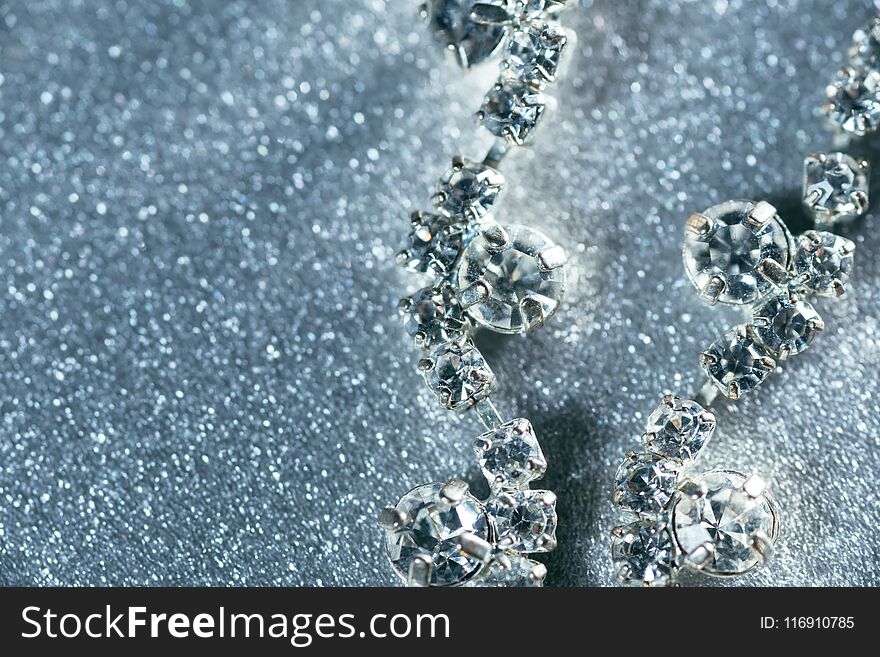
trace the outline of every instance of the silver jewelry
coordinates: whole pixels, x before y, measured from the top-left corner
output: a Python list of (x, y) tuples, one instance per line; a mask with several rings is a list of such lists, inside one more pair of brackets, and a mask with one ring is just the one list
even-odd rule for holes
[(490, 498), (478, 501), (463, 480), (422, 484), (407, 492), (396, 505), (383, 508), (378, 521), (386, 533), (386, 550), (395, 571), (411, 586), (541, 586), (547, 571), (544, 565), (523, 555), (555, 549), (556, 497), (551, 491), (530, 489), (530, 484), (544, 475), (547, 464), (530, 421), (519, 418), (504, 422), (490, 398), (496, 387), (496, 377), (469, 334), (478, 327), (509, 334), (530, 332), (542, 326), (557, 310), (565, 288), (565, 251), (540, 232), (527, 226), (501, 224), (494, 219), (495, 204), (505, 182), (497, 167), (511, 147), (529, 143), (551, 100), (542, 90), (557, 77), (562, 56), (574, 37), (554, 20), (566, 0), (434, 0), (423, 7), (422, 13), (462, 66), (472, 66), (503, 47), (505, 51), (499, 79), (486, 96), (476, 117), (498, 140), (479, 163), (456, 155), (432, 198), (435, 211), (413, 213), (411, 233), (397, 260), (407, 269), (432, 276), (433, 284), (400, 301), (399, 309), (417, 348), (428, 351), (417, 365), (441, 407), (456, 411), (475, 410), (486, 431), (475, 439), (474, 449), (481, 471), (489, 482)]
[[(842, 296), (852, 271), (854, 242), (825, 230), (809, 230), (795, 239), (771, 203), (732, 199), (687, 218), (683, 257), (686, 273), (704, 301), (743, 307), (747, 313), (746, 321), (729, 330), (699, 355), (707, 381), (691, 401), (668, 395), (649, 418), (641, 454), (629, 453), (617, 472), (612, 501), (636, 517), (612, 531), (612, 557), (620, 581), (645, 585), (673, 585), (683, 568), (718, 576), (741, 575), (769, 559), (779, 532), (780, 514), (763, 478), (722, 469), (699, 473), (696, 462), (717, 427), (709, 406), (718, 395), (735, 400), (758, 387), (784, 360), (805, 350), (825, 325), (811, 302), (817, 297)], [(839, 131), (838, 144), (880, 128), (880, 15), (866, 29), (855, 32), (850, 63), (828, 88), (824, 112)], [(869, 163), (840, 151), (810, 155), (804, 162), (803, 203), (819, 228), (831, 228), (864, 214), (868, 208)]]

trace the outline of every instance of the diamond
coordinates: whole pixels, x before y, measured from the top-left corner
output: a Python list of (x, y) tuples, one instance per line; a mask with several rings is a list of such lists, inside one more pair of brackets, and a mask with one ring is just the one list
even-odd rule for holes
[(470, 17), (472, 0), (428, 0), (423, 11), (433, 31), (440, 41), (453, 51), (459, 64), (465, 68), (473, 66), (486, 60), (497, 50), (504, 37), (504, 27), (500, 25), (489, 25), (476, 22)]
[(778, 282), (776, 272), (783, 271), (788, 267), (790, 256), (790, 235), (773, 207), (765, 202), (757, 203), (745, 200), (732, 200), (714, 206), (699, 214), (692, 215), (688, 220), (683, 254), (686, 271), (691, 281), (700, 292), (701, 298), (712, 303), (718, 302), (735, 305), (751, 303), (768, 294)]
[(451, 287), (447, 284), (441, 284), (436, 286), (423, 288), (411, 296), (401, 300), (399, 307), (405, 318), (404, 322), (407, 333), (412, 336), (417, 347), (426, 349), (448, 341), (457, 336), (463, 328), (462, 314)]
[(701, 361), (704, 371), (720, 390), (729, 398), (736, 399), (761, 384), (776, 365), (769, 352), (753, 338), (745, 326), (739, 326), (725, 333), (701, 354)]
[(709, 574), (718, 575), (738, 575), (746, 572), (765, 559), (777, 535), (777, 515), (768, 493), (763, 492), (753, 495), (746, 491), (747, 477), (736, 472), (715, 471), (698, 476), (697, 482), (702, 494), (680, 496), (673, 509), (673, 528), (675, 540), (687, 563)]
[(487, 503), (487, 510), (494, 518), (498, 535), (498, 545), (523, 553), (552, 551), (556, 544), (555, 532), (557, 523), (556, 506), (556, 496), (552, 492), (544, 490), (525, 490), (502, 493)]
[(546, 14), (552, 15), (560, 12), (565, 9), (569, 0), (518, 0), (521, 5), (522, 17), (525, 19), (534, 19)]
[(665, 458), (683, 462), (694, 460), (713, 433), (716, 425), (714, 415), (695, 402), (668, 395), (661, 404), (649, 416), (647, 429), (643, 439), (645, 446), (648, 450)]
[(484, 285), (488, 293), (482, 296), (466, 309), (467, 314), (480, 325), (502, 333), (518, 333), (537, 328), (556, 311), (564, 291), (565, 273), (561, 258), (552, 259), (546, 255), (562, 251), (547, 237), (536, 230), (523, 226), (507, 226), (502, 229), (504, 244), (483, 235), (476, 237), (466, 249), (458, 270), (458, 283), (462, 290), (475, 284)]
[(880, 126), (880, 73), (875, 70), (861, 70), (846, 66), (837, 75), (832, 84), (827, 87), (826, 94), (828, 99), (822, 108), (829, 120), (847, 132), (860, 136), (873, 132)]
[(430, 273), (436, 276), (445, 276), (456, 263), (461, 252), (467, 230), (464, 225), (452, 223), (448, 217), (431, 213), (415, 212), (412, 217), (412, 227), (407, 239), (405, 248), (398, 254), (398, 262), (408, 270), (419, 273)]
[(419, 365), (428, 386), (437, 397), (442, 407), (452, 410), (463, 410), (470, 407), (477, 401), (486, 397), (494, 390), (495, 376), (479, 351), (468, 337), (436, 346), (430, 353), (428, 357), (420, 361)]
[(549, 15), (554, 15), (565, 9), (568, 0), (472, 0), (471, 18), (479, 23), (500, 24), (529, 21)]
[(543, 95), (523, 82), (514, 80), (510, 81), (498, 81), (485, 97), (481, 108), (478, 113), (478, 117), (486, 129), (495, 136), (504, 138), (516, 145), (523, 145), (531, 136), (545, 110), (545, 101)]
[(537, 587), (542, 586), (547, 573), (546, 567), (539, 562), (512, 552), (506, 552), (497, 557), (476, 576), (467, 582), (464, 586), (469, 587)]
[(612, 559), (617, 569), (617, 575), (620, 580), (627, 583), (645, 586), (663, 586), (671, 581), (673, 568), (674, 545), (668, 528), (663, 523), (641, 518), (631, 524), (615, 527), (612, 533)]
[(613, 498), (614, 503), (636, 513), (657, 513), (663, 510), (673, 495), (677, 479), (679, 467), (658, 454), (630, 454), (616, 472)]
[(504, 179), (500, 172), (490, 166), (455, 157), (452, 166), (439, 181), (438, 190), (433, 199), (439, 210), (450, 217), (474, 221), (480, 221), (490, 213), (503, 187)]
[(428, 559), (431, 565), (428, 584), (432, 586), (449, 586), (462, 583), (474, 575), (482, 565), (482, 561), (465, 553), (461, 546), (462, 534), (471, 534), (485, 541), (489, 539), (489, 523), (484, 507), (471, 495), (467, 492), (457, 504), (451, 505), (441, 501), (442, 483), (430, 483), (416, 487), (405, 494), (395, 507), (395, 514), (400, 522), (395, 529), (389, 529), (386, 539), (386, 549), (393, 566), (404, 579), (408, 579), (413, 562), (417, 559)]
[(530, 422), (522, 418), (517, 418), (483, 434), (475, 440), (474, 448), (480, 467), (490, 484), (502, 489), (516, 489), (524, 487), (530, 482), (543, 476), (547, 464)]
[(854, 242), (830, 232), (808, 231), (801, 236), (795, 260), (795, 267), (800, 279), (805, 279), (804, 286), (814, 293), (823, 296), (840, 296), (844, 291), (845, 286), (852, 272), (853, 262)]
[(520, 26), (509, 38), (507, 48), (508, 54), (504, 64), (524, 83), (539, 87), (555, 79), (560, 60), (567, 41), (566, 32), (558, 24), (534, 21)]
[(795, 295), (785, 293), (771, 298), (754, 311), (752, 323), (759, 340), (771, 353), (782, 359), (805, 350), (812, 342), (817, 332), (824, 328), (824, 324), (813, 306), (809, 303), (800, 299)]
[(853, 42), (849, 52), (850, 60), (854, 66), (870, 69), (880, 69), (880, 16), (875, 16), (868, 25), (855, 31), (853, 35)]
[(804, 160), (804, 173), (803, 196), (804, 204), (814, 215), (817, 221), (829, 223), (855, 218), (865, 213), (868, 208), (868, 190), (869, 168), (867, 161), (858, 161), (845, 153), (834, 152), (826, 154), (822, 153), (810, 155)]

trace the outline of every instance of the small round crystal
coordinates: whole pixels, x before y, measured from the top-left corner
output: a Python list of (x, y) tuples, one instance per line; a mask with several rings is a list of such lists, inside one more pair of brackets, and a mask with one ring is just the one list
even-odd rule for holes
[(773, 354), (785, 357), (802, 352), (811, 344), (816, 334), (824, 325), (819, 315), (810, 303), (785, 293), (771, 298), (756, 310), (753, 315), (753, 322), (759, 341)]
[(807, 281), (803, 285), (814, 294), (825, 296), (838, 296), (842, 294), (852, 272), (855, 244), (851, 241), (834, 233), (819, 231), (808, 231), (800, 239), (795, 261), (795, 267), (798, 274)]
[(701, 362), (704, 370), (711, 380), (727, 397), (735, 399), (757, 387), (776, 366), (767, 349), (755, 340), (745, 326), (740, 326), (725, 333), (712, 344), (710, 348), (701, 354)]
[(473, 66), (486, 60), (497, 50), (503, 39), (505, 31), (502, 25), (481, 24), (472, 20), (470, 16), (472, 0), (428, 0), (426, 7), (426, 14), (432, 30), (438, 39), (455, 53), (460, 65), (467, 67)]
[(843, 152), (813, 154), (804, 159), (804, 171), (803, 198), (805, 206), (816, 216), (817, 222), (832, 223), (858, 217), (868, 210), (868, 187), (869, 167), (867, 161), (859, 161)]
[(479, 222), (489, 215), (503, 187), (504, 178), (497, 170), (487, 165), (456, 157), (452, 166), (440, 179), (437, 193), (434, 198), (435, 204), (440, 211), (456, 220), (463, 220)]
[(880, 125), (880, 72), (873, 70), (865, 70), (846, 67), (838, 73), (833, 83), (827, 87), (826, 94), (828, 99), (823, 108), (830, 121), (845, 131), (860, 136), (874, 132)]
[(619, 468), (616, 473), (613, 501), (620, 506), (636, 513), (658, 513), (664, 509), (673, 495), (679, 471), (679, 466), (657, 454), (630, 455)]
[(647, 449), (666, 458), (682, 462), (694, 460), (713, 433), (716, 423), (713, 415), (696, 402), (669, 396), (648, 417), (647, 429), (643, 439)]
[(545, 102), (542, 94), (521, 81), (514, 80), (498, 82), (486, 95), (478, 115), (484, 126), (489, 132), (498, 137), (504, 138), (516, 145), (523, 145), (531, 136), (545, 110)]
[(670, 532), (664, 523), (641, 518), (627, 525), (615, 527), (612, 533), (612, 559), (617, 569), (617, 576), (623, 583), (645, 586), (663, 586), (670, 582), (674, 566), (673, 562), (674, 548)]

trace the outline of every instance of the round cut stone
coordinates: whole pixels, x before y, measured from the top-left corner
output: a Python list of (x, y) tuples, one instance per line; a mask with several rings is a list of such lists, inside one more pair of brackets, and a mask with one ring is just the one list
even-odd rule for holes
[(539, 87), (554, 80), (567, 40), (564, 30), (558, 24), (539, 21), (533, 21), (522, 25), (514, 31), (508, 41), (506, 65), (510, 71), (526, 84)]
[(826, 88), (827, 101), (822, 108), (830, 121), (845, 131), (860, 136), (874, 132), (880, 125), (880, 72), (846, 67), (838, 73), (833, 83)]
[(477, 163), (457, 157), (452, 166), (441, 178), (434, 201), (439, 210), (448, 216), (459, 220), (480, 221), (489, 215), (503, 187), (504, 179), (499, 171), (482, 163)]
[(478, 116), (487, 130), (495, 136), (503, 138), (516, 145), (522, 145), (530, 138), (545, 110), (545, 102), (542, 94), (521, 81), (502, 81), (496, 84), (485, 97)]
[(811, 304), (785, 293), (769, 299), (753, 313), (753, 323), (759, 340), (772, 354), (783, 357), (802, 352), (811, 344), (816, 334), (824, 325), (819, 315)]
[(428, 273), (438, 276), (446, 276), (457, 261), (462, 249), (467, 229), (464, 225), (452, 223), (448, 217), (431, 213), (415, 213), (412, 218), (412, 226), (403, 250), (398, 254), (398, 262), (408, 270), (419, 273)]
[(517, 418), (483, 434), (475, 440), (474, 448), (481, 469), (491, 485), (504, 489), (516, 489), (524, 487), (530, 482), (543, 476), (546, 470), (546, 461), (532, 427), (529, 421), (523, 418)]
[(643, 438), (645, 446), (648, 450), (665, 458), (682, 462), (694, 460), (713, 433), (716, 425), (715, 416), (696, 402), (669, 396), (649, 416), (647, 429)]
[(833, 152), (828, 154), (820, 153), (811, 155), (804, 159), (804, 175), (803, 199), (806, 206), (814, 215), (818, 222), (832, 223), (858, 217), (868, 210), (868, 188), (869, 166), (866, 161), (858, 161), (845, 153)]
[(427, 385), (437, 397), (442, 406), (450, 410), (465, 410), (491, 393), (495, 384), (495, 376), (483, 357), (470, 338), (439, 345), (432, 350), (427, 358), (420, 363)]
[(403, 314), (406, 331), (413, 339), (417, 347), (426, 349), (448, 341), (460, 334), (463, 328), (462, 314), (451, 287), (447, 283), (436, 286), (423, 288), (410, 297), (401, 300), (400, 307)]
[(428, 0), (426, 7), (427, 16), (432, 30), (440, 41), (453, 51), (459, 64), (464, 67), (474, 66), (488, 59), (498, 48), (504, 37), (504, 27), (500, 25), (484, 24), (473, 21), (470, 15), (473, 0)]
[(880, 69), (880, 16), (875, 16), (868, 25), (855, 31), (853, 35), (853, 42), (849, 52), (850, 61), (856, 66), (868, 69)]
[(646, 519), (640, 519), (630, 524), (617, 527), (612, 531), (612, 559), (617, 569), (617, 575), (620, 580), (628, 584), (647, 586), (663, 586), (669, 583), (673, 575), (674, 546), (669, 529), (662, 523)]
[(666, 507), (674, 492), (679, 470), (679, 466), (657, 454), (631, 454), (616, 472), (613, 500), (617, 505), (639, 514), (646, 513), (658, 513)]
[(807, 280), (803, 285), (813, 293), (824, 296), (838, 296), (842, 294), (852, 272), (855, 244), (851, 241), (834, 233), (819, 231), (809, 231), (800, 238), (798, 250), (795, 259), (795, 267), (798, 274)]
[(556, 497), (552, 492), (544, 490), (525, 490), (503, 493), (488, 502), (487, 510), (494, 518), (498, 536), (499, 545), (512, 550), (525, 553), (551, 551), (556, 545), (555, 531), (557, 523), (556, 506)]
[(770, 292), (775, 284), (761, 270), (768, 264), (777, 265), (784, 271), (788, 266), (790, 259), (790, 235), (770, 204), (741, 200), (732, 200), (714, 206), (689, 218), (683, 255), (687, 275), (705, 300), (735, 305), (752, 303)]
[(754, 340), (745, 326), (740, 326), (727, 332), (712, 344), (710, 348), (701, 354), (701, 361), (704, 371), (720, 390), (729, 398), (736, 399), (758, 386), (775, 367), (775, 363), (767, 349)]
[(675, 540), (686, 561), (708, 574), (721, 575), (735, 575), (745, 573), (761, 561), (761, 541), (774, 541), (777, 534), (777, 520), (769, 494), (762, 492), (753, 497), (742, 487), (747, 478), (739, 473), (716, 471), (703, 474), (694, 481), (705, 495), (681, 495), (673, 509), (673, 528)]
[(469, 244), (459, 265), (458, 278), (459, 289), (464, 289), (480, 281), (486, 284), (490, 292), (487, 297), (466, 309), (467, 314), (478, 324), (502, 333), (520, 333), (538, 327), (556, 311), (563, 295), (565, 282), (564, 267), (554, 262), (548, 262), (542, 255), (558, 249), (548, 237), (533, 229), (523, 226), (507, 226), (503, 228), (507, 238), (506, 244), (500, 247), (492, 243), (484, 236), (478, 236)]
[(547, 568), (539, 562), (517, 554), (513, 552), (506, 552), (484, 567), (480, 573), (465, 584), (466, 587), (541, 587), (547, 574)]
[(404, 495), (396, 506), (402, 520), (400, 528), (387, 534), (386, 549), (393, 566), (405, 580), (408, 576), (410, 565), (419, 555), (431, 560), (430, 586), (450, 586), (463, 583), (476, 574), (482, 565), (481, 561), (464, 553), (460, 544), (462, 533), (470, 533), (484, 540), (489, 540), (489, 523), (484, 507), (468, 492), (456, 506), (440, 503), (440, 490), (444, 484), (430, 483), (414, 488)]

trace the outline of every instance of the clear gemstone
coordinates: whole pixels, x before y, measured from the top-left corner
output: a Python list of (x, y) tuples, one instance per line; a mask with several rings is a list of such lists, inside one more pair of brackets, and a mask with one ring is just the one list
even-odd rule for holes
[(875, 131), (880, 124), (880, 73), (874, 70), (864, 70), (847, 67), (838, 73), (833, 83), (827, 87), (826, 94), (828, 99), (824, 108), (826, 116), (836, 125), (848, 132), (861, 136)]
[(483, 434), (475, 441), (474, 448), (482, 471), (490, 483), (504, 489), (515, 489), (524, 487), (530, 482), (543, 476), (546, 469), (546, 461), (529, 420), (517, 418)]
[[(706, 494), (700, 498), (681, 494), (673, 510), (673, 524), (675, 540), (685, 558), (700, 568), (700, 562), (705, 561), (701, 568), (703, 572), (718, 575), (736, 575), (748, 571), (761, 561), (761, 554), (755, 546), (754, 537), (764, 537), (772, 542), (777, 534), (777, 520), (767, 493), (763, 493), (754, 498), (750, 496), (741, 488), (746, 478), (738, 473), (716, 471), (703, 474), (695, 480)], [(712, 547), (708, 552), (700, 549), (707, 545)]]
[(880, 69), (880, 16), (875, 16), (868, 25), (855, 31), (853, 35), (853, 42), (849, 52), (850, 61), (854, 66), (870, 69)]
[(495, 136), (504, 138), (517, 145), (522, 145), (530, 138), (545, 109), (545, 102), (542, 94), (520, 81), (512, 80), (498, 82), (485, 97), (479, 115), (485, 128)]
[[(788, 267), (790, 255), (788, 231), (776, 213), (762, 224), (750, 220), (750, 213), (757, 207), (753, 201), (731, 200), (714, 206), (689, 220), (684, 249), (684, 262), (689, 278), (706, 300), (736, 305), (751, 303), (769, 293), (774, 285), (760, 273), (760, 264), (767, 259), (773, 260), (784, 268)], [(724, 283), (720, 288), (715, 285), (716, 280)]]
[(543, 320), (549, 318), (556, 310), (564, 292), (565, 278), (564, 268), (560, 266), (552, 269), (541, 268), (538, 255), (554, 246), (553, 242), (539, 231), (523, 226), (505, 226), (508, 241), (504, 247), (498, 248), (490, 243), (484, 236), (479, 236), (470, 243), (459, 266), (458, 279), (459, 288), (463, 289), (478, 281), (486, 282), (491, 290), (489, 297), (467, 309), (467, 314), (481, 325), (503, 333), (521, 333), (529, 329), (529, 304), (535, 304), (535, 311), (539, 308)]
[(615, 528), (612, 533), (612, 559), (617, 569), (618, 578), (625, 583), (647, 586), (663, 586), (670, 582), (673, 569), (674, 546), (669, 530), (665, 524), (646, 519), (639, 519), (633, 523)]
[(804, 285), (815, 294), (826, 296), (836, 296), (841, 294), (851, 274), (853, 263), (853, 254), (855, 246), (851, 240), (829, 232), (809, 231), (800, 238), (798, 250), (795, 259), (796, 272), (807, 279)]
[(452, 223), (448, 217), (431, 213), (418, 213), (413, 215), (412, 228), (407, 238), (405, 247), (398, 255), (399, 263), (410, 271), (422, 273), (430, 273), (436, 276), (445, 276), (455, 264), (461, 252), (467, 231), (466, 227), (460, 224)]
[(427, 367), (423, 370), (426, 383), (437, 397), (443, 407), (452, 410), (462, 410), (470, 407), (477, 401), (488, 396), (494, 388), (495, 376), (479, 351), (469, 338), (439, 345), (431, 351), (426, 363)]
[(854, 218), (865, 213), (868, 207), (868, 184), (869, 170), (866, 162), (861, 163), (849, 155), (837, 151), (826, 154), (816, 154), (808, 156), (804, 162), (804, 174), (803, 197), (804, 203), (814, 214), (817, 221), (829, 223)]
[(695, 459), (714, 431), (716, 423), (713, 415), (696, 402), (675, 397), (669, 397), (655, 409), (648, 418), (648, 424), (644, 439), (645, 448), (666, 458), (684, 462)]
[(663, 510), (670, 500), (674, 492), (679, 469), (676, 464), (657, 454), (641, 454), (629, 456), (618, 469), (615, 477), (614, 502), (620, 506), (636, 513), (657, 513)]
[(512, 72), (521, 80), (530, 85), (541, 86), (554, 80), (566, 42), (566, 35), (560, 26), (553, 23), (534, 21), (520, 26), (511, 36), (508, 42), (508, 56), (506, 62)]
[(476, 221), (484, 219), (491, 211), (503, 187), (504, 179), (500, 172), (484, 164), (457, 158), (450, 169), (444, 174), (439, 183), (435, 203), (440, 211), (453, 218)]
[(489, 25), (474, 22), (470, 16), (471, 6), (474, 0), (429, 0), (427, 4), (427, 13), (430, 25), (436, 36), (455, 53), (460, 64), (465, 67), (473, 66), (486, 60), (496, 51), (504, 36), (504, 27), (500, 25)]
[(404, 315), (404, 323), (408, 334), (412, 336), (417, 346), (426, 349), (448, 341), (460, 334), (463, 326), (461, 310), (455, 298), (453, 289), (447, 283), (436, 286), (423, 288), (401, 302), (401, 309)]
[(507, 552), (489, 563), (480, 573), (464, 585), (468, 587), (542, 587), (546, 574), (546, 567), (539, 562), (511, 552)]
[(402, 577), (407, 578), (411, 562), (421, 554), (431, 560), (430, 586), (449, 586), (459, 584), (469, 579), (479, 570), (482, 562), (464, 553), (460, 546), (461, 535), (468, 532), (484, 540), (489, 540), (489, 522), (483, 506), (467, 492), (459, 504), (452, 506), (440, 502), (440, 490), (444, 484), (430, 483), (417, 487), (406, 493), (396, 506), (403, 520), (400, 528), (387, 534), (386, 549), (394, 567)]
[(555, 14), (566, 8), (567, 0), (519, 0), (522, 4), (522, 17), (525, 19), (534, 19), (546, 14)]
[(498, 534), (499, 545), (523, 553), (551, 551), (556, 545), (555, 532), (557, 523), (556, 506), (556, 497), (552, 492), (543, 490), (524, 490), (519, 491), (503, 493), (488, 502), (487, 507), (489, 514), (493, 516)]
[(703, 369), (713, 382), (730, 398), (736, 398), (760, 385), (775, 365), (770, 354), (763, 346), (753, 339), (746, 327), (741, 326), (728, 331), (712, 344), (710, 348), (702, 354)]
[(769, 299), (753, 313), (753, 321), (758, 339), (771, 353), (785, 357), (802, 352), (811, 344), (816, 334), (823, 326), (822, 320), (811, 304), (785, 293)]

